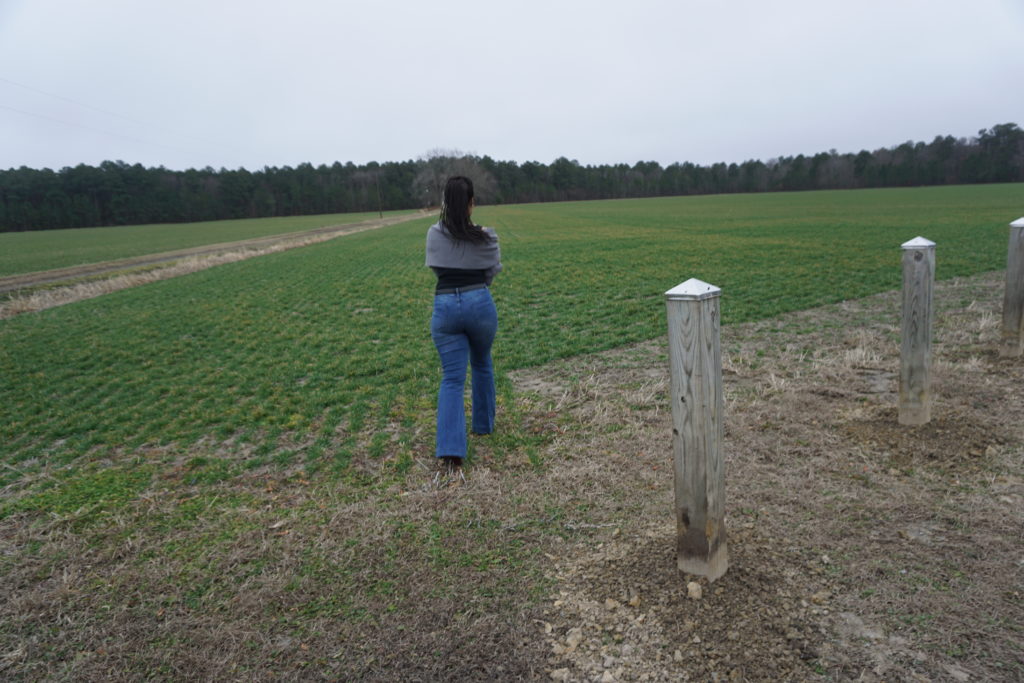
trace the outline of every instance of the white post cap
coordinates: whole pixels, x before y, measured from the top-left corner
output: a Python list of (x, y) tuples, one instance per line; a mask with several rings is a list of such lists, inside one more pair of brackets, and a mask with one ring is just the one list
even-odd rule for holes
[(692, 278), (665, 292), (666, 299), (671, 300), (701, 300), (719, 296), (722, 289), (702, 281), (695, 278)]
[(1022, 217), (1010, 223), (1011, 228), (1012, 227), (1019, 228), (1024, 227), (1024, 217)]
[(919, 249), (932, 248), (936, 247), (935, 243), (922, 237), (919, 236), (901, 245), (901, 249)]

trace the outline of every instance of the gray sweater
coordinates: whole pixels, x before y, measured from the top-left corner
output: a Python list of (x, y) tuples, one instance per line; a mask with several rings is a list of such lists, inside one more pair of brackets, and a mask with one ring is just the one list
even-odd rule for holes
[(473, 270), (484, 270), (487, 284), (491, 283), (495, 275), (502, 270), (497, 233), (491, 228), (484, 228), (485, 233), (492, 239), (482, 245), (453, 239), (439, 221), (431, 226), (427, 233), (426, 246), (426, 267), (455, 268)]

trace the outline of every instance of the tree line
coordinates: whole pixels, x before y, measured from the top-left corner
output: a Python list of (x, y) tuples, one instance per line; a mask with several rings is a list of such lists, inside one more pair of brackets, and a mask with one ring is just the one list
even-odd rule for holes
[(867, 188), (1024, 181), (1024, 131), (1016, 123), (998, 124), (971, 138), (937, 137), (930, 143), (909, 141), (894, 147), (856, 153), (830, 152), (706, 166), (678, 162), (663, 168), (658, 162), (590, 166), (562, 157), (550, 163), (501, 161), (451, 150), (433, 150), (417, 160), (379, 163), (266, 167), (257, 171), (204, 168), (179, 171), (108, 160), (98, 166), (80, 165), (59, 170), (22, 168), (0, 171), (0, 231), (34, 230), (405, 209), (437, 205), (446, 176), (457, 173), (474, 178), (480, 203), (515, 203), (728, 193)]

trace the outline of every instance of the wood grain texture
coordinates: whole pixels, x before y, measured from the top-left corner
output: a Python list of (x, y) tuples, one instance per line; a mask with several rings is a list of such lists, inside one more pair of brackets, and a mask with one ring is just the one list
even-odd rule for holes
[(1008, 357), (1021, 356), (1024, 351), (1024, 225), (1018, 225), (1023, 219), (1011, 224), (1009, 238), (1005, 287), (1002, 320), (1002, 334), (1001, 355)]
[(722, 445), (724, 432), (722, 417), (724, 408), (719, 335), (719, 296), (689, 300), (667, 300), (673, 429), (675, 511), (677, 522), (677, 557), (679, 569), (688, 573), (705, 576), (712, 582), (723, 574), (728, 566), (724, 509), (725, 478)]
[(904, 248), (902, 260), (903, 274), (901, 338), (901, 364), (899, 384), (899, 423), (906, 425), (923, 425), (930, 421), (932, 400), (930, 371), (933, 306), (932, 298), (935, 262), (935, 245), (928, 247)]

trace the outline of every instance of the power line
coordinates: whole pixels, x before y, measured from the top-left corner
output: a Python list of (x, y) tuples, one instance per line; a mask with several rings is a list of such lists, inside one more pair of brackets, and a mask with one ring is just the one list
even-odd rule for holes
[(98, 128), (75, 122), (68, 121), (49, 116), (27, 111), (6, 105), (0, 103), (0, 108), (38, 119), (58, 123), (67, 126), (80, 128), (94, 132), (119, 138), (133, 142), (149, 145), (153, 145), (170, 149), (176, 148), (161, 143), (146, 140)]
[[(119, 113), (100, 108), (65, 96), (44, 90), (0, 76), (0, 81), (30, 91), (73, 104), (77, 106), (120, 119), (139, 126), (160, 132), (160, 126), (145, 123)], [(213, 142), (186, 134), (182, 134), (165, 128), (163, 132), (168, 132), (175, 136), (192, 143), (198, 143), (205, 146), (213, 145)], [(64, 121), (15, 109), (5, 105), (5, 108), (11, 109), (20, 113), (46, 118), (68, 125), (75, 125), (92, 130), (96, 130), (80, 124), (69, 123)], [(98, 131), (132, 140), (126, 136), (103, 131)], [(174, 149), (160, 143), (150, 143), (145, 144), (155, 144)], [(136, 142), (147, 142), (143, 140), (134, 139)]]
[(90, 105), (65, 96), (53, 93), (2, 77), (0, 77), (0, 82), (6, 83), (34, 92), (68, 102), (84, 108), (90, 109), (97, 112), (123, 119), (137, 125), (146, 125), (127, 116)]

